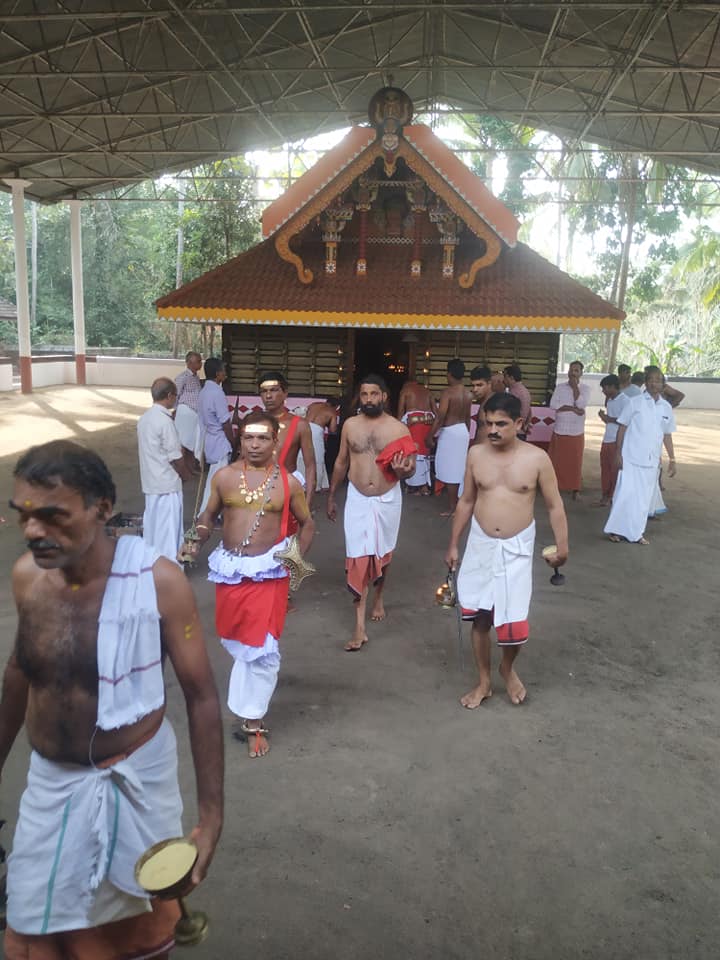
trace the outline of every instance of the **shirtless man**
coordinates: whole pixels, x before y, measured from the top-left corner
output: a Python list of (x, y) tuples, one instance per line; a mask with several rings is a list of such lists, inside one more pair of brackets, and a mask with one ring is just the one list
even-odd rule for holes
[(310, 509), (316, 486), (316, 462), (311, 430), (308, 422), (292, 413), (286, 406), (288, 395), (288, 383), (281, 371), (269, 370), (261, 374), (258, 381), (260, 398), (265, 410), (279, 422), (279, 442), (276, 453), (278, 464), (297, 476), (298, 453), (302, 451), (305, 470), (304, 481), (301, 474), (298, 479), (305, 484), (307, 504)]
[(408, 428), (417, 448), (416, 466), (415, 473), (405, 481), (410, 495), (431, 495), (432, 487), (428, 441), (437, 412), (437, 405), (428, 388), (416, 381), (407, 381), (401, 389), (398, 407), (398, 417)]
[(338, 414), (339, 398), (330, 397), (323, 401), (316, 401), (307, 406), (306, 419), (309, 424), (314, 448), (316, 465), (316, 491), (326, 490), (329, 485), (325, 454), (325, 435), (332, 436), (338, 431)]
[(523, 420), (519, 400), (511, 395), (493, 394), (484, 406), (488, 441), (473, 447), (469, 453), (463, 493), (458, 503), (446, 557), (447, 565), (455, 571), (459, 561), (458, 542), (471, 517), (472, 523), (457, 584), (463, 618), (473, 620), (472, 635), (474, 652), (479, 672), (479, 683), (459, 701), (465, 708), (474, 709), (492, 695), (491, 674), (490, 630), (493, 625), (503, 652), (499, 670), (512, 703), (518, 705), (526, 699), (526, 691), (513, 666), (520, 648), (528, 638), (528, 614), (531, 594), (533, 550), (535, 537), (534, 502), (538, 486), (544, 497), (556, 542), (556, 552), (546, 561), (555, 568), (567, 562), (568, 550), (567, 522), (552, 464), (544, 451), (519, 439), (517, 435)]
[(470, 390), (473, 403), (478, 404), (478, 409), (475, 415), (476, 431), (471, 446), (485, 442), (486, 436), (486, 431), (484, 415), (484, 404), (493, 392), (491, 383), (492, 374), (488, 366), (477, 366), (471, 372), (470, 377), (471, 385)]
[(401, 516), (402, 499), (399, 481), (410, 477), (415, 471), (415, 445), (406, 426), (386, 412), (387, 388), (380, 376), (368, 375), (361, 381), (359, 393), (359, 414), (348, 419), (343, 426), (339, 452), (332, 475), (327, 506), (327, 517), (334, 522), (337, 515), (335, 496), (338, 487), (350, 472), (344, 516), (347, 585), (356, 601), (356, 625), (352, 637), (345, 647), (346, 651), (358, 651), (368, 640), (365, 623), (367, 600), (370, 584), (376, 586), (371, 618), (374, 622), (385, 619), (383, 596), (386, 572), (396, 545)]
[(241, 423), (241, 458), (215, 475), (207, 508), (196, 525), (201, 540), (189, 546), (196, 556), (202, 544), (208, 540), (216, 519), (222, 512), (223, 540), (208, 558), (208, 579), (216, 584), (216, 628), (222, 644), (235, 659), (229, 683), (228, 703), (229, 709), (243, 720), (241, 730), (247, 735), (250, 759), (264, 757), (268, 752), (267, 729), (263, 722), (277, 682), (280, 663), (279, 642), (288, 608), (288, 572), (273, 556), (287, 546), (290, 516), (296, 520), (300, 552), (304, 555), (312, 544), (314, 525), (300, 481), (274, 461), (279, 432), (277, 420), (269, 414), (257, 411), (248, 415)]
[(448, 361), (447, 370), (448, 387), (441, 394), (438, 413), (429, 438), (429, 445), (437, 437), (435, 464), (436, 478), (447, 486), (448, 494), (448, 511), (440, 515), (446, 517), (451, 517), (454, 513), (458, 498), (458, 490), (463, 478), (469, 441), (469, 431), (472, 399), (470, 393), (464, 386), (465, 364), (458, 358)]
[(104, 530), (115, 500), (115, 486), (105, 463), (93, 452), (63, 439), (32, 448), (16, 464), (13, 501), (29, 551), (14, 564), (13, 588), (18, 614), (17, 639), (5, 671), (0, 716), (0, 771), (23, 723), (33, 750), (27, 786), (21, 803), (8, 877), (8, 926), (4, 942), (5, 957), (168, 957), (179, 909), (168, 901), (150, 901), (133, 876), (134, 863), (152, 843), (183, 834), (175, 736), (165, 715), (164, 660), (169, 657), (185, 698), (197, 788), (199, 820), (191, 836), (200, 852), (191, 878), (194, 885), (204, 878), (222, 827), (223, 744), (219, 704), (192, 590), (181, 570), (138, 537), (109, 538)]

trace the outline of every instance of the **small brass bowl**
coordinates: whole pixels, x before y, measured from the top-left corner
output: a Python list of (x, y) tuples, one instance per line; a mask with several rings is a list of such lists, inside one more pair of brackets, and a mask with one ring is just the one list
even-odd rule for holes
[(182, 837), (160, 841), (148, 849), (138, 860), (135, 866), (135, 879), (139, 886), (153, 896), (162, 899), (171, 900), (181, 896), (188, 883), (198, 855), (197, 849), (192, 841)]

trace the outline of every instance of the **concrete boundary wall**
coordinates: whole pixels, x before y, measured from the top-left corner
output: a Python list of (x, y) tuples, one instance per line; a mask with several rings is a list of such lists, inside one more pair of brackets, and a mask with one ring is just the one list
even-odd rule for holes
[[(148, 387), (156, 377), (166, 376), (174, 379), (185, 367), (184, 359), (162, 358), (142, 358), (107, 356), (88, 356), (86, 370), (87, 384), (93, 386)], [(63, 354), (32, 358), (33, 386), (38, 388), (76, 383), (75, 364), (72, 355)], [(687, 395), (681, 406), (686, 409), (720, 410), (720, 379), (710, 380), (687, 378), (668, 378), (668, 382)], [(599, 383), (605, 374), (587, 373), (582, 380), (591, 387), (590, 404), (600, 406), (605, 405)], [(9, 358), (0, 358), (0, 393), (14, 390), (12, 364)], [(559, 379), (565, 378), (566, 374), (560, 374)]]

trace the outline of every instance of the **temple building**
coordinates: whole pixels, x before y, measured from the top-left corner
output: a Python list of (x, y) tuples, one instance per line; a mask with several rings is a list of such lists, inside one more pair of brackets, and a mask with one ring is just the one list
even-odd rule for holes
[(555, 383), (559, 334), (618, 330), (623, 313), (517, 240), (519, 225), (514, 216), (426, 125), (412, 124), (413, 103), (402, 90), (386, 86), (370, 100), (368, 126), (356, 126), (262, 214), (263, 242), (157, 301), (158, 316), (175, 321), (222, 325), (223, 355), (228, 365), (230, 393), (255, 394), (257, 372), (268, 367), (285, 371), (293, 394), (313, 397), (351, 393), (360, 376), (371, 371), (385, 376), (393, 396), (408, 377), (420, 380), (439, 392), (445, 385), (446, 362), (457, 355), (470, 367), (485, 362), (494, 370), (517, 361), (536, 404), (542, 404)]

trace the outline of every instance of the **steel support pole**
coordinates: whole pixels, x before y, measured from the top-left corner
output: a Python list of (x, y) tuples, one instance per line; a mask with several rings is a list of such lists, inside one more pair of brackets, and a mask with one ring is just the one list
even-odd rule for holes
[(18, 329), (19, 363), (22, 393), (28, 394), (32, 392), (32, 372), (28, 278), (26, 238), (24, 215), (24, 190), (32, 182), (14, 177), (3, 181), (11, 188), (16, 286), (16, 300)]
[(81, 201), (69, 200), (70, 214), (71, 260), (75, 360), (76, 368), (76, 383), (80, 385), (86, 385), (86, 342), (84, 308), (81, 220)]

